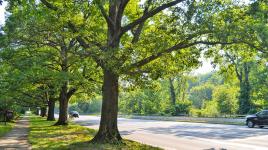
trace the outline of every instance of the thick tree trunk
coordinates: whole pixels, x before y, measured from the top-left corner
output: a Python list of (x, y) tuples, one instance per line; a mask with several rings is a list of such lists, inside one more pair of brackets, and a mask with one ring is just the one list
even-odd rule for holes
[(36, 115), (40, 115), (39, 112), (39, 108), (35, 108), (34, 111), (35, 116)]
[(3, 118), (4, 116), (4, 122), (6, 126), (7, 122), (7, 110), (5, 110), (3, 116), (4, 114)]
[(59, 98), (59, 117), (57, 123), (54, 125), (68, 125), (68, 96), (67, 89), (68, 91), (67, 84), (69, 83), (66, 83), (62, 86)]
[(54, 112), (55, 104), (55, 100), (50, 99), (48, 102), (48, 113), (47, 120), (50, 121), (54, 121), (55, 119)]
[(40, 117), (41, 115), (41, 117), (45, 117), (46, 116), (47, 110), (46, 106), (42, 106), (41, 109)]
[[(118, 71), (116, 67), (121, 64), (116, 64), (116, 66), (110, 66), (114, 63), (109, 63), (110, 60), (106, 60), (106, 63), (102, 67), (104, 75), (102, 91), (103, 100), (102, 102), (101, 119), (98, 133), (96, 135), (92, 140), (93, 143), (121, 143), (122, 139), (118, 130), (117, 124), (118, 106), (119, 85), (118, 84), (119, 75), (116, 74), (111, 70)], [(124, 8), (121, 1), (110, 1), (109, 6), (109, 16), (107, 20), (108, 27), (107, 40), (107, 52), (112, 52), (109, 54), (114, 54), (113, 51), (119, 48), (119, 46), (121, 35), (121, 22)], [(110, 58), (117, 58), (115, 56)]]
[(41, 108), (41, 112), (40, 116), (43, 117), (47, 116), (46, 115), (46, 113), (47, 109), (46, 106), (42, 106)]
[(175, 89), (173, 83), (174, 79), (170, 78), (169, 79), (169, 83), (170, 87), (169, 85), (170, 91), (170, 95), (171, 103), (174, 107), (176, 103), (176, 96)]
[(102, 95), (103, 95), (102, 110), (101, 115), (101, 119), (98, 133), (96, 135), (93, 139), (92, 142), (97, 143), (120, 143), (122, 139), (119, 133), (117, 125), (118, 104), (118, 95), (119, 91), (118, 82), (118, 76), (109, 71), (104, 71), (104, 79)]

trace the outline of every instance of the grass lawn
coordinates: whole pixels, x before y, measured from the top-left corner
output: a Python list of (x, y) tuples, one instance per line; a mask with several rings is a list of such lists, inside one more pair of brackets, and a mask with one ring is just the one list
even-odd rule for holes
[(29, 136), (29, 140), (32, 145), (32, 149), (35, 150), (91, 150), (145, 150), (160, 150), (160, 148), (153, 147), (136, 142), (128, 140), (124, 140), (124, 144), (118, 145), (102, 144), (92, 144), (88, 142), (92, 139), (96, 132), (95, 130), (80, 126), (81, 125), (71, 124), (67, 126), (51, 126), (56, 122), (52, 121), (47, 121), (40, 117), (30, 117), (30, 126), (31, 130)]
[(12, 129), (15, 123), (7, 123), (7, 125), (4, 124), (4, 122), (0, 122), (0, 137), (4, 136), (4, 135)]

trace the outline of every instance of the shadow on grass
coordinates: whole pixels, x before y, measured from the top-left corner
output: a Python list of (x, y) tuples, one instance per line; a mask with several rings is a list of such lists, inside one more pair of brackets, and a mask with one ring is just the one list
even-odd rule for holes
[(74, 143), (70, 145), (69, 146), (70, 149), (75, 150), (160, 150), (162, 149), (158, 148), (142, 144), (140, 144), (140, 143), (128, 140), (124, 140), (122, 144), (113, 145), (111, 144), (94, 144), (89, 142), (80, 142)]
[(96, 134), (96, 130), (91, 129), (74, 124), (71, 123), (67, 126), (52, 126), (56, 121), (47, 121), (40, 117), (31, 118), (31, 132), (30, 130), (29, 140), (32, 145), (32, 149), (35, 150), (91, 150), (119, 150), (134, 150), (138, 149), (145, 150), (152, 150), (159, 149), (150, 146), (127, 140), (123, 140), (125, 144), (116, 145), (106, 144), (93, 144), (89, 142)]
[(6, 124), (2, 123), (4, 124), (0, 124), (0, 137), (4, 136), (5, 135), (12, 130), (12, 129), (15, 124), (14, 123), (10, 123), (10, 122)]

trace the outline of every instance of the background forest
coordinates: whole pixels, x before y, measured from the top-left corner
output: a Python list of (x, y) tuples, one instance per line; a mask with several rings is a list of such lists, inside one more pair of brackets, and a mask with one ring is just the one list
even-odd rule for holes
[[(173, 77), (165, 79), (160, 79), (156, 81), (152, 81), (143, 87), (122, 89), (122, 90), (119, 100), (119, 110), (121, 114), (150, 115), (170, 115), (175, 116), (182, 115), (186, 115), (198, 117), (234, 117), (240, 114), (240, 112), (247, 111), (247, 113), (254, 113), (263, 109), (268, 109), (268, 94), (267, 90), (268, 80), (268, 70), (266, 61), (255, 60), (255, 62), (251, 62), (251, 66), (248, 71), (249, 73), (248, 84), (240, 86), (241, 85), (238, 77), (235, 71), (235, 64), (229, 64), (226, 66), (221, 66), (219, 70), (204, 74), (198, 75), (189, 72), (187, 73), (181, 73)], [(87, 101), (83, 100), (72, 103), (70, 107), (71, 110), (77, 110), (81, 113), (99, 113), (101, 106), (101, 96)], [(249, 101), (251, 106), (246, 109), (248, 110), (242, 110), (245, 108), (239, 108), (239, 101)], [(241, 73), (244, 73), (245, 69), (243, 65), (237, 66)], [(244, 95), (246, 95), (246, 100)]]

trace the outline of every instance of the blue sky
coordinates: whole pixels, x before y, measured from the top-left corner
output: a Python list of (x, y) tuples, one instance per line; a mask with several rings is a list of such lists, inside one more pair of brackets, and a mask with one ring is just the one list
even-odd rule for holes
[[(202, 66), (192, 72), (195, 74), (202, 74), (210, 72), (213, 70), (214, 70), (209, 60), (203, 58), (199, 59), (202, 61)], [(6, 2), (4, 2), (3, 5), (0, 6), (0, 25), (3, 25), (5, 20), (5, 10)]]

